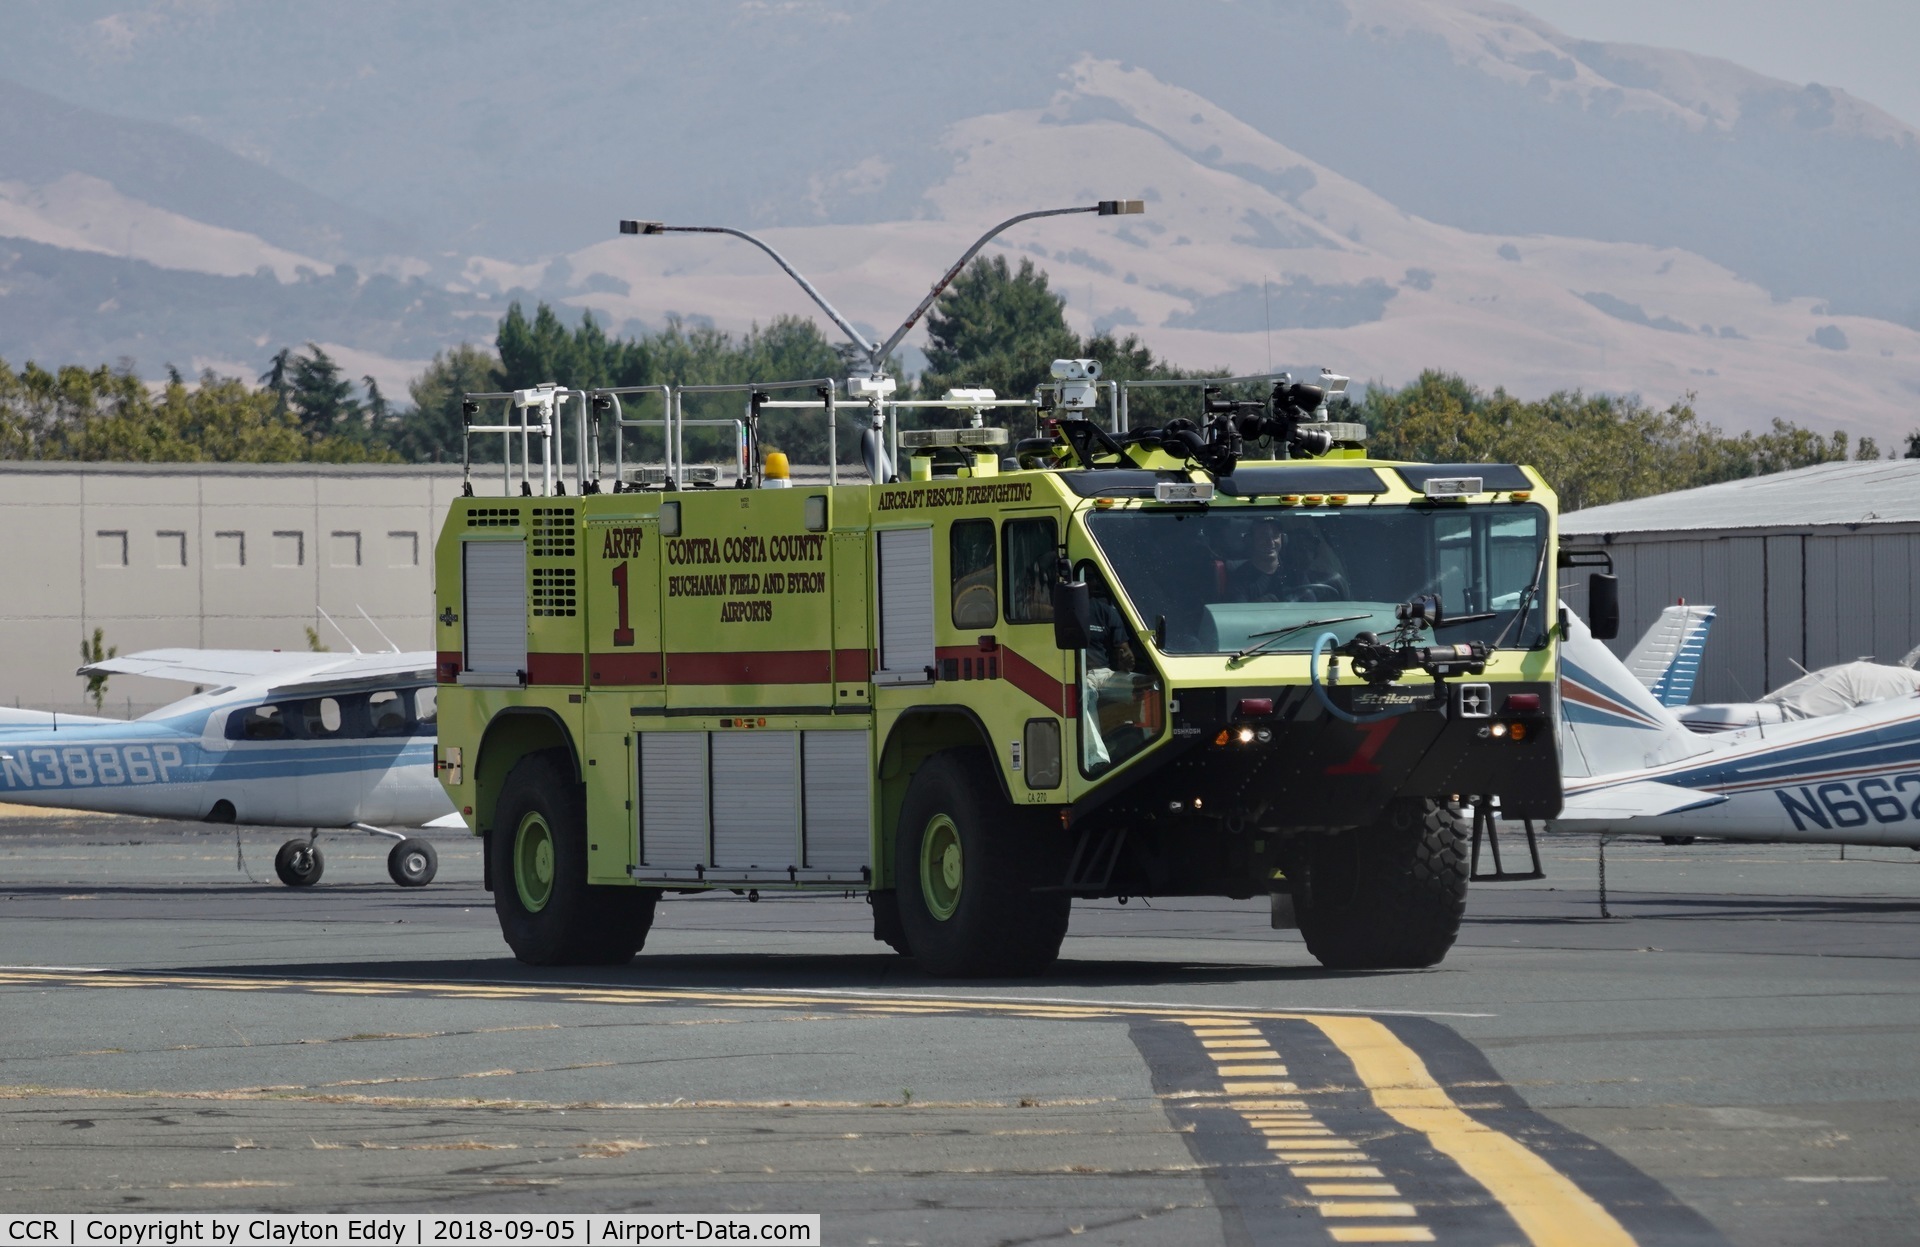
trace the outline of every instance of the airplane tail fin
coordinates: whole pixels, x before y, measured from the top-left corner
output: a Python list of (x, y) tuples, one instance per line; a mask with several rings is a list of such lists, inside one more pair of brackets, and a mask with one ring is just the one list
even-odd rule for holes
[(1634, 677), (1650, 690), (1661, 705), (1668, 707), (1684, 706), (1689, 702), (1708, 634), (1716, 616), (1715, 607), (1680, 604), (1667, 607), (1626, 658), (1625, 665)]
[(1625, 664), (1594, 638), (1582, 619), (1567, 610), (1569, 634), (1561, 646), (1560, 701), (1564, 774), (1582, 777), (1634, 771), (1710, 751), (1715, 746), (1685, 728)]

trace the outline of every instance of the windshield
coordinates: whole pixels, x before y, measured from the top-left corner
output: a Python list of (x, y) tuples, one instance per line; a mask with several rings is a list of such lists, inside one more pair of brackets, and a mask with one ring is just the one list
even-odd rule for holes
[[(1147, 509), (1094, 512), (1087, 525), (1147, 628), (1164, 634), (1164, 653), (1235, 653), (1259, 644), (1263, 652), (1308, 651), (1323, 632), (1334, 632), (1342, 644), (1363, 630), (1385, 635), (1395, 626), (1395, 607), (1419, 594), (1437, 595), (1445, 618), (1478, 615), (1485, 617), (1441, 626), (1438, 639), (1446, 643), (1498, 642), (1508, 649), (1543, 645), (1550, 620), (1541, 568), (1548, 526), (1544, 509), (1526, 504), (1489, 507), (1376, 506), (1327, 508), (1239, 507), (1202, 511)], [(1536, 574), (1541, 576), (1522, 619), (1516, 621)]]

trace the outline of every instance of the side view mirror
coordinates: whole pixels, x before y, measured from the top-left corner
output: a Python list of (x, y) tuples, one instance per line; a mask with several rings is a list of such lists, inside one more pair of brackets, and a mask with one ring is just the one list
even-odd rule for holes
[(1086, 647), (1090, 638), (1091, 608), (1089, 587), (1085, 581), (1067, 583), (1057, 582), (1052, 586), (1052, 609), (1056, 647), (1063, 650), (1078, 650)]
[(1619, 582), (1615, 575), (1596, 573), (1589, 577), (1588, 622), (1592, 635), (1598, 640), (1611, 640), (1618, 636), (1620, 623)]

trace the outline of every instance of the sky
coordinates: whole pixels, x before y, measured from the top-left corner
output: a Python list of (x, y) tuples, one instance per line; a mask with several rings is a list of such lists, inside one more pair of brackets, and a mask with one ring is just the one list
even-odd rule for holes
[(1920, 75), (1915, 72), (1916, 55), (1920, 52), (1920, 2), (1905, 0), (1513, 0), (1517, 4), (1572, 35), (1599, 40), (1663, 46), (1731, 60), (1757, 71), (1796, 83), (1816, 82), (1841, 88), (1913, 125), (1920, 125)]

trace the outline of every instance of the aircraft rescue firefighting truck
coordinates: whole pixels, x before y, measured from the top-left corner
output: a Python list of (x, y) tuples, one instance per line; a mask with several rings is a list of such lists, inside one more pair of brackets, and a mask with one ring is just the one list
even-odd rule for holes
[[(712, 890), (867, 895), (877, 938), (941, 975), (1031, 975), (1055, 960), (1075, 897), (1271, 896), (1274, 926), (1298, 925), (1312, 954), (1329, 967), (1418, 967), (1438, 962), (1454, 941), (1467, 892), (1469, 816), (1533, 821), (1558, 813), (1554, 496), (1534, 470), (1505, 463), (1437, 466), (1368, 459), (1361, 426), (1331, 418), (1347, 379), (1331, 374), (1189, 381), (1190, 415), (1134, 428), (1127, 405), (1142, 384), (1101, 380), (1098, 360), (1062, 360), (1032, 398), (959, 390), (939, 399), (901, 401), (879, 366), (909, 326), (872, 348), (810, 286), (806, 289), (875, 362), (871, 375), (737, 386), (569, 390), (556, 385), (468, 399), (469, 436), (500, 435), (503, 494), (455, 501), (436, 546), (440, 780), (486, 845), (486, 876), (507, 943), (531, 964), (623, 963), (642, 946), (663, 895)], [(769, 412), (861, 424), (862, 480), (803, 482), (757, 440)], [(735, 461), (720, 478), (686, 458), (688, 397), (718, 390), (739, 398)], [(661, 463), (629, 465), (624, 443), (641, 434), (662, 444)], [(1231, 399), (1230, 381), (1258, 382), (1257, 398)], [(626, 233), (672, 232), (657, 223), (622, 223)], [(961, 427), (926, 427), (930, 407)]]

